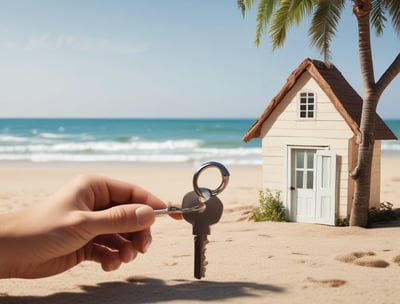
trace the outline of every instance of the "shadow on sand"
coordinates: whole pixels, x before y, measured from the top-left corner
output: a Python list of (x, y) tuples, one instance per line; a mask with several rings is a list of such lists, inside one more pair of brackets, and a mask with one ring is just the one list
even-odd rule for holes
[(390, 221), (378, 222), (374, 223), (368, 226), (368, 228), (399, 228), (400, 226), (400, 220), (392, 220), (394, 221)]
[(63, 292), (41, 297), (37, 296), (10, 296), (6, 295), (0, 296), (0, 304), (34, 304), (39, 303), (43, 304), (54, 303), (60, 304), (69, 303), (94, 303), (98, 304), (113, 303), (149, 303), (179, 301), (210, 301), (227, 300), (237, 298), (254, 298), (256, 303), (257, 299), (265, 296), (269, 293), (277, 293), (284, 292), (284, 288), (272, 285), (249, 282), (237, 282), (183, 281), (171, 281), (171, 285), (167, 285), (165, 281), (152, 278), (147, 278), (131, 277), (125, 282), (109, 282), (91, 286), (86, 285), (80, 286), (81, 290), (74, 292)]

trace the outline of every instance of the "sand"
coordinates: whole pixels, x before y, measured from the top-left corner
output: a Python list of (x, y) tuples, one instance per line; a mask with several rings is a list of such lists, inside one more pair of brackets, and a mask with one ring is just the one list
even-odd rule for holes
[[(195, 303), (205, 301), (212, 303), (379, 303), (398, 303), (400, 296), (400, 256), (399, 227), (391, 227), (368, 229), (353, 227), (335, 227), (311, 224), (293, 223), (249, 222), (246, 218), (246, 212), (258, 205), (258, 192), (261, 188), (261, 167), (232, 167), (230, 185), (220, 196), (225, 208), (221, 221), (213, 226), (207, 251), (208, 266), (205, 278), (199, 281), (193, 278), (193, 239), (190, 225), (184, 221), (176, 221), (166, 217), (158, 217), (152, 228), (153, 242), (147, 254), (138, 256), (132, 263), (126, 264), (116, 271), (105, 273), (96, 263), (86, 262), (62, 274), (48, 278), (32, 280), (10, 279), (0, 281), (0, 303), (160, 303)], [(161, 170), (155, 166), (112, 164), (73, 165), (69, 167), (57, 165), (0, 164), (0, 212), (38, 203), (79, 173), (91, 173), (104, 175), (133, 182), (151, 191), (164, 200), (179, 203), (186, 192), (191, 190), (192, 167), (164, 165)], [(381, 200), (393, 203), (395, 207), (400, 207), (400, 159), (392, 156), (382, 159)]]

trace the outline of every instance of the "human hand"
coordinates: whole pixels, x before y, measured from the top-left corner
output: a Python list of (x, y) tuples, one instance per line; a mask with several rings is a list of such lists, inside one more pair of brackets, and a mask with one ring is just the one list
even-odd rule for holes
[(35, 278), (55, 275), (71, 268), (83, 261), (88, 260), (100, 263), (105, 271), (115, 270), (122, 264), (133, 260), (139, 252), (144, 253), (152, 240), (150, 228), (155, 219), (153, 209), (159, 209), (167, 207), (161, 200), (138, 186), (108, 178), (92, 176), (80, 176), (42, 203), (19, 211), (0, 215), (0, 278), (12, 277), (27, 278)]

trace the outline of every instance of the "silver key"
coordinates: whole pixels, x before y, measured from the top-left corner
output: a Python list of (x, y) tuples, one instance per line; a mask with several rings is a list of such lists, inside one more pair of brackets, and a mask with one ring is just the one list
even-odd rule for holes
[[(206, 206), (203, 204), (213, 196), (215, 196), (224, 190), (228, 183), (230, 174), (226, 167), (222, 164), (217, 162), (208, 162), (203, 164), (198, 168), (194, 174), (193, 179), (193, 188), (198, 197), (197, 204), (192, 204), (187, 207), (179, 207), (170, 205), (163, 209), (155, 209), (154, 211), (155, 215), (161, 215), (168, 214), (181, 213), (202, 212)], [(212, 167), (219, 169), (221, 176), (221, 183), (216, 189), (212, 190), (206, 188), (202, 188), (198, 186), (198, 180), (200, 176), (201, 172), (209, 168), (214, 168)]]
[(204, 203), (200, 202), (199, 203), (199, 204), (188, 208), (184, 208), (170, 205), (163, 209), (155, 209), (154, 212), (155, 215), (174, 214), (188, 213), (195, 212), (201, 212), (205, 209), (206, 205)]
[[(182, 213), (183, 217), (187, 222), (192, 223), (194, 239), (194, 278), (200, 279), (205, 276), (206, 266), (208, 264), (205, 256), (206, 246), (209, 242), (206, 236), (210, 234), (210, 226), (218, 222), (222, 216), (223, 208), (223, 204), (215, 195), (211, 195), (209, 199), (205, 203), (205, 209), (201, 212)], [(193, 191), (186, 194), (183, 199), (182, 208), (191, 208), (199, 205), (201, 198), (199, 198), (196, 192)]]
[[(182, 203), (182, 207), (178, 207), (170, 205), (163, 209), (154, 210), (155, 215), (181, 213), (185, 220), (192, 224), (194, 239), (194, 276), (198, 279), (204, 278), (207, 262), (205, 257), (206, 245), (208, 244), (207, 235), (210, 234), (210, 225), (217, 223), (222, 215), (223, 209), (222, 202), (215, 196), (224, 190), (228, 183), (230, 174), (226, 167), (220, 163), (216, 162), (208, 162), (199, 167), (194, 174), (193, 179), (193, 189), (195, 190), (188, 193), (184, 196)], [(218, 187), (216, 189), (212, 190), (205, 188), (200, 188), (198, 184), (199, 177), (202, 171), (213, 167), (217, 168), (220, 172), (222, 180)]]

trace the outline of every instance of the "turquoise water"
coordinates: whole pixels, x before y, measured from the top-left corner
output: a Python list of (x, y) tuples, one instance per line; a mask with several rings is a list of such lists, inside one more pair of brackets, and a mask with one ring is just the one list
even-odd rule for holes
[(400, 154), (400, 119), (388, 119), (383, 121), (385, 121), (385, 122), (395, 135), (397, 136), (398, 140), (387, 141), (383, 141), (382, 144), (382, 149), (383, 151), (387, 151), (396, 152)]
[[(102, 161), (127, 162), (163, 162), (192, 163), (196, 164), (207, 161), (220, 161), (228, 165), (257, 165), (262, 163), (260, 140), (253, 140), (248, 143), (242, 142), (242, 137), (253, 123), (255, 119), (0, 119), (0, 161), (9, 160), (22, 160), (36, 162)], [(400, 152), (400, 141), (385, 141), (382, 146), (382, 150)], [(396, 135), (400, 138), (400, 120), (385, 120)]]
[(222, 161), (227, 164), (261, 164), (261, 142), (257, 140), (245, 144), (241, 139), (255, 120), (249, 119), (83, 119), (0, 119), (0, 160), (25, 160), (35, 162), (60, 161), (64, 162), (73, 161), (171, 162), (198, 163), (211, 160)]

